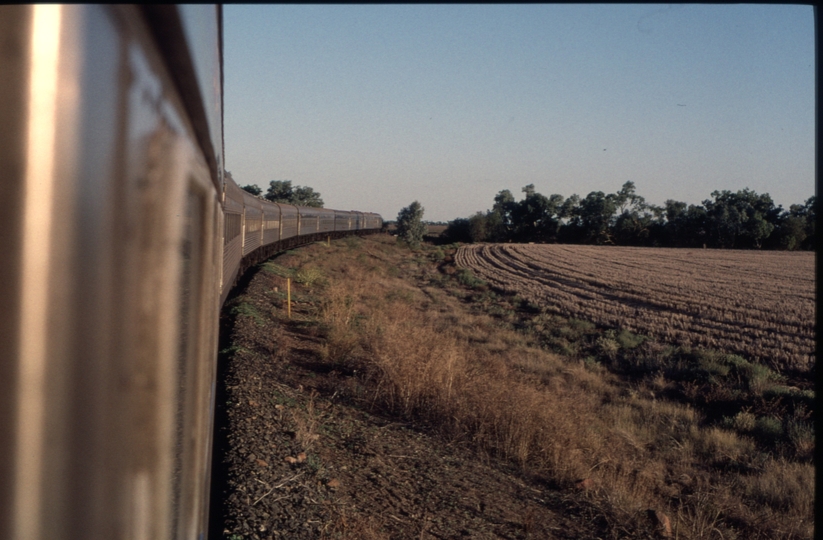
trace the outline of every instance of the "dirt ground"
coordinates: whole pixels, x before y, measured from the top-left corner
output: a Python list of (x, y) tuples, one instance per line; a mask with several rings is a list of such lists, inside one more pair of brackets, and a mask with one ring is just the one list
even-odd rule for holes
[(586, 501), (586, 487), (564, 492), (536, 478), (528, 478), (506, 465), (472, 452), (460, 441), (445, 441), (429, 433), (425, 426), (411, 426), (373, 410), (360, 385), (357, 374), (332, 371), (318, 359), (321, 344), (316, 327), (302, 323), (298, 316), (310, 306), (296, 302), (294, 321), (283, 325), (266, 316), (272, 309), (268, 294), (276, 284), (271, 275), (258, 270), (229, 305), (244, 307), (225, 310), (217, 407), (217, 425), (210, 539), (242, 540), (281, 538), (419, 539), (476, 538), (603, 538), (616, 536)]

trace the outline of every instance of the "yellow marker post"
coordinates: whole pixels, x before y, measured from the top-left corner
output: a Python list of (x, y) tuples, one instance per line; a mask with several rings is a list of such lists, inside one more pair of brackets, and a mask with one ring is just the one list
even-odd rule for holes
[(287, 308), (288, 318), (291, 318), (291, 305), (290, 284), (290, 278), (287, 278)]
[(330, 247), (330, 236), (331, 235), (327, 236), (327, 246)]

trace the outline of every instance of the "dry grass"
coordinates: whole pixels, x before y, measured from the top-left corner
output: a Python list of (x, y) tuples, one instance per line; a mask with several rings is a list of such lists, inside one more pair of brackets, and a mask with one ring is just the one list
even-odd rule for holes
[[(384, 238), (365, 240), (357, 249), (343, 245), (308, 254), (327, 279), (317, 313), (324, 327), (324, 357), (327, 362), (346, 364), (364, 377), (371, 405), (438, 430), (446, 440), (466, 442), (482, 452), (509, 460), (527, 472), (571, 489), (586, 479), (587, 495), (617, 530), (630, 530), (650, 508), (669, 514), (678, 538), (810, 538), (813, 534), (814, 467), (809, 462), (773, 458), (761, 451), (750, 434), (758, 433), (759, 420), (744, 412), (727, 420), (728, 428), (705, 424), (702, 415), (689, 405), (657, 398), (655, 394), (665, 392), (673, 383), (659, 373), (641, 384), (626, 382), (603, 366), (629, 342), (626, 336), (604, 335), (597, 345), (603, 358), (584, 362), (557, 355), (506, 323), (506, 312), (494, 318), (461, 302), (456, 277), (450, 282), (453, 289), (423, 286), (442, 278), (423, 255), (401, 250)], [(791, 441), (805, 453), (813, 447), (813, 432), (800, 418), (792, 423)]]
[(312, 393), (306, 405), (305, 411), (299, 409), (295, 409), (291, 411), (294, 427), (295, 425), (295, 438), (305, 452), (308, 452), (319, 437), (317, 430), (319, 421), (317, 412), (315, 408), (315, 402), (316, 394)]

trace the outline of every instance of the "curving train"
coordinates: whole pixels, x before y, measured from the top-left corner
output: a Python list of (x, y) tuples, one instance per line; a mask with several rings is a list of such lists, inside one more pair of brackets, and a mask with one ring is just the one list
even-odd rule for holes
[(338, 238), (346, 235), (379, 232), (382, 228), (382, 217), (374, 213), (297, 206), (271, 202), (257, 197), (241, 189), (227, 178), (223, 203), (224, 223), (224, 263), (222, 275), (227, 277), (222, 291), (221, 304), (225, 299), (235, 278), (246, 269), (284, 249), (308, 242)]
[(0, 539), (204, 539), (207, 529), (219, 310), (231, 287), (243, 270), (279, 251), (306, 242), (380, 230), (380, 215), (268, 203), (245, 192), (224, 175), (222, 114), (222, 11), (218, 5), (49, 5), (0, 5), (0, 200), (4, 201), (0, 217)]

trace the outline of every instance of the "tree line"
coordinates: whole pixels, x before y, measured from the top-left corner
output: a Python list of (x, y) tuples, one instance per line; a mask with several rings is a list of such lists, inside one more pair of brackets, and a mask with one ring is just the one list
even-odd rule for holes
[[(247, 185), (240, 187), (244, 190), (258, 197), (263, 196), (267, 200), (277, 203), (289, 204), (301, 206), (323, 208), (324, 204), (320, 193), (308, 186), (292, 186), (292, 182), (288, 180), (272, 180), (266, 193), (262, 195), (262, 190), (258, 185), (254, 184)], [(226, 175), (231, 177), (231, 174), (227, 172)]]
[(494, 204), (491, 210), (451, 221), (442, 236), (453, 242), (529, 242), (668, 247), (705, 247), (727, 249), (815, 250), (816, 196), (812, 196), (802, 204), (794, 204), (787, 210), (775, 204), (768, 193), (759, 194), (747, 188), (736, 192), (725, 190), (712, 192), (711, 197), (698, 206), (669, 199), (661, 206), (647, 203), (636, 191), (634, 183), (628, 180), (617, 193), (590, 192), (584, 199), (575, 194), (568, 198), (555, 194), (548, 197), (536, 192), (533, 183), (522, 188), (524, 198), (517, 202), (509, 190), (502, 190), (494, 198)]

